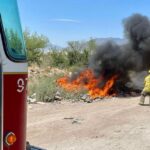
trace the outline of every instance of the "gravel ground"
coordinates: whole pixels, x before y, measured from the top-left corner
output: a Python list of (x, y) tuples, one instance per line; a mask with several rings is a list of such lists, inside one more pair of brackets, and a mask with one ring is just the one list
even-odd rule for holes
[[(78, 102), (74, 103), (68, 102), (55, 103), (37, 104), (32, 104), (28, 105), (28, 114), (27, 135), (27, 139), (31, 144), (45, 148), (48, 150), (150, 150), (150, 106), (147, 105), (143, 106), (138, 106), (139, 97), (132, 98), (111, 98), (91, 103)], [(148, 98), (146, 102), (148, 104)]]

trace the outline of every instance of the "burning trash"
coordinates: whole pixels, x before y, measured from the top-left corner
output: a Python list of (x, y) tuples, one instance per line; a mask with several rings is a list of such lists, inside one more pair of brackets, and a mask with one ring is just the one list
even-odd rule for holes
[(139, 14), (135, 14), (128, 18), (123, 21), (125, 37), (127, 38), (127, 43), (122, 45), (118, 45), (111, 41), (104, 43), (97, 47), (95, 51), (91, 56), (88, 63), (88, 67), (84, 69), (77, 74), (76, 74), (71, 77), (63, 77), (57, 80), (58, 85), (59, 85), (68, 91), (79, 90), (84, 88), (88, 91), (88, 95), (90, 95), (93, 99), (97, 97), (101, 97), (117, 95), (121, 93), (129, 93), (136, 92), (141, 90), (141, 82), (134, 76), (131, 75), (136, 73), (136, 77), (137, 76), (146, 70), (150, 69), (150, 63), (149, 59), (150, 53), (150, 22), (148, 18)]
[(100, 76), (99, 78), (95, 78), (94, 73), (93, 74), (92, 70), (88, 69), (86, 70), (85, 70), (79, 74), (79, 76), (75, 79), (71, 81), (68, 77), (63, 77), (57, 80), (57, 83), (61, 86), (68, 91), (79, 90), (82, 88), (84, 88), (88, 90), (88, 95), (89, 95), (93, 98), (99, 97), (103, 96), (102, 97), (114, 94), (116, 93), (110, 93), (110, 90), (114, 84), (115, 80), (117, 79), (117, 75), (112, 76), (106, 83), (102, 88), (99, 88), (98, 83), (99, 85), (102, 81), (103, 83), (103, 78)]

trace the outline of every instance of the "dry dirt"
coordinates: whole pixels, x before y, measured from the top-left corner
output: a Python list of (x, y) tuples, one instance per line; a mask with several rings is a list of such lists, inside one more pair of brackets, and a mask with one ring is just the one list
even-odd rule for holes
[[(27, 137), (28, 141), (34, 145), (39, 146), (45, 148), (49, 150), (150, 150), (150, 106), (138, 106), (139, 97), (135, 97), (133, 98), (112, 98), (101, 101), (90, 103), (90, 104), (82, 102), (73, 103), (69, 102), (54, 103), (44, 104), (30, 104), (28, 110), (28, 114)], [(148, 98), (147, 101), (148, 104)]]

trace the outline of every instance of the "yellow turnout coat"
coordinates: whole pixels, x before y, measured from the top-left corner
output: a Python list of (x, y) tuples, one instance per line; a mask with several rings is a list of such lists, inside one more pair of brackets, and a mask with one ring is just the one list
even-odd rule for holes
[(146, 92), (150, 92), (150, 75), (149, 75), (145, 77), (144, 83), (144, 87), (143, 91)]

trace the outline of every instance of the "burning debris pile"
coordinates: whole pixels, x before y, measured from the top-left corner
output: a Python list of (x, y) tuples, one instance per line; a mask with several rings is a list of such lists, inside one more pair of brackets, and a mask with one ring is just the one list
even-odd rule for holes
[[(92, 98), (96, 98), (100, 96), (108, 96), (110, 93), (109, 94), (110, 87), (111, 89), (113, 85), (117, 78), (117, 75), (112, 76), (105, 84), (101, 89), (98, 85), (99, 82), (100, 84), (102, 80), (103, 82), (103, 78), (104, 77), (100, 76), (96, 78), (92, 70), (91, 69), (87, 69), (79, 73), (79, 75), (74, 79), (70, 79), (67, 77), (60, 78), (57, 82), (58, 82), (58, 84), (62, 86), (68, 91), (81, 90), (79, 89), (84, 88), (88, 90), (88, 96), (89, 94)], [(111, 93), (113, 94), (115, 94), (116, 93)]]
[(88, 67), (83, 69), (77, 73), (75, 73), (70, 77), (63, 77), (57, 80), (58, 84), (64, 88), (69, 91), (78, 90), (83, 88), (87, 89), (88, 93), (92, 98), (108, 96), (116, 95), (120, 95), (122, 93), (127, 93), (140, 91), (142, 87), (138, 86), (136, 79), (133, 83), (133, 73), (137, 76), (143, 72), (144, 70), (148, 70), (150, 66), (149, 55), (150, 57), (150, 22), (148, 18), (139, 14), (135, 14), (130, 17), (124, 20), (123, 21), (125, 36), (129, 42), (120, 46), (113, 42), (109, 41), (97, 47), (95, 52), (91, 56), (89, 59)]

